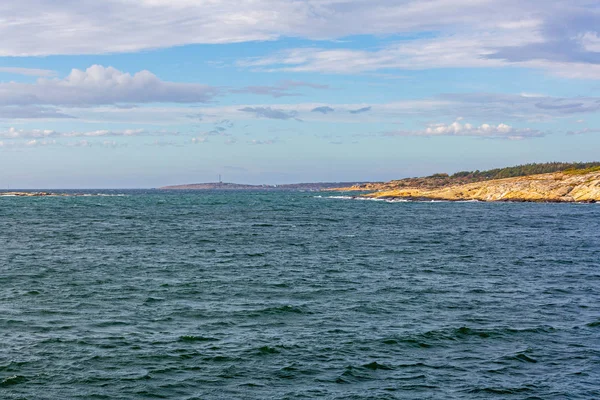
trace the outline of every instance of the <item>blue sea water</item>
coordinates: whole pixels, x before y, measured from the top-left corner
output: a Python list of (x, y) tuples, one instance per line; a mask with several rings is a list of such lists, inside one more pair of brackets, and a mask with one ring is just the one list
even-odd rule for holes
[(380, 202), (343, 200), (306, 192), (109, 192), (126, 196), (0, 198), (0, 399), (354, 399), (600, 399), (600, 205), (575, 204)]

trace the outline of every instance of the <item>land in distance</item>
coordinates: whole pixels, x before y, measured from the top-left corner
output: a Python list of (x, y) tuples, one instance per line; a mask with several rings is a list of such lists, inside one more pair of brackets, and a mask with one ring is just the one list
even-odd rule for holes
[(382, 183), (358, 185), (333, 189), (340, 191), (371, 191), (372, 193), (361, 195), (368, 198), (391, 199), (418, 199), (460, 201), (470, 200), (485, 201), (569, 202), (600, 202), (600, 163), (557, 163), (531, 164), (487, 171), (460, 172), (452, 175), (438, 174), (421, 178), (410, 178)]
[(273, 185), (254, 185), (218, 182), (211, 183), (204, 183), (177, 185), (160, 187), (159, 190), (303, 190), (316, 191), (338, 187), (357, 186), (367, 184), (371, 182), (326, 182), (304, 183)]

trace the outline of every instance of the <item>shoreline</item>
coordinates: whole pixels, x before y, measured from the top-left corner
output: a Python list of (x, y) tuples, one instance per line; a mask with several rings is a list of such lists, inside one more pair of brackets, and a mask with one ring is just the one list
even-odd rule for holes
[(528, 199), (506, 199), (494, 200), (472, 199), (453, 199), (429, 197), (417, 196), (419, 197), (412, 196), (408, 197), (396, 196), (379, 196), (357, 195), (342, 195), (338, 196), (328, 196), (324, 198), (354, 200), (363, 201), (373, 201), (396, 202), (418, 202), (429, 203), (433, 202), (448, 203), (518, 203), (555, 204), (596, 204), (600, 202), (595, 200), (586, 200), (582, 201), (572, 200), (544, 199), (538, 199), (534, 200)]
[[(463, 184), (453, 184), (436, 187), (415, 184), (403, 186), (399, 181), (393, 181), (380, 188), (366, 189), (371, 193), (359, 195), (365, 198), (420, 200), (465, 201), (474, 200), (486, 202), (504, 202), (508, 201), (517, 202), (592, 203), (600, 201), (600, 170), (573, 172), (566, 171), (560, 172), (490, 180)], [(349, 192), (359, 188), (338, 188), (339, 192), (344, 191)]]

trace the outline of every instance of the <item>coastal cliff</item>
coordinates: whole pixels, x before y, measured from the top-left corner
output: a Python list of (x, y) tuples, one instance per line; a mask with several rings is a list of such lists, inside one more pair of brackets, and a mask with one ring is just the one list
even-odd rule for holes
[(501, 179), (497, 179), (472, 183), (452, 185), (437, 188), (417, 187), (403, 187), (395, 189), (388, 187), (377, 192), (364, 195), (364, 197), (390, 199), (397, 198), (443, 200), (454, 201), (474, 200), (483, 201), (518, 201), (541, 202), (593, 202), (600, 201), (600, 170), (592, 169), (590, 170), (574, 170)]

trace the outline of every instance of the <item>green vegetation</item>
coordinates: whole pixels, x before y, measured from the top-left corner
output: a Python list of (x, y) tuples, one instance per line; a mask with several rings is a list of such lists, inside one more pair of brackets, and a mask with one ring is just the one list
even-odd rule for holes
[[(432, 189), (455, 185), (466, 184), (498, 179), (510, 178), (547, 173), (562, 172), (572, 175), (583, 174), (596, 171), (600, 171), (600, 162), (577, 163), (551, 162), (549, 163), (534, 163), (484, 171), (461, 171), (450, 175), (443, 173), (438, 173), (427, 177), (415, 178), (407, 178), (377, 185), (377, 190), (394, 190), (409, 187), (414, 187), (424, 189)], [(373, 190), (372, 186), (369, 190)]]
[(464, 178), (477, 181), (499, 179), (516, 177), (564, 171), (570, 174), (583, 174), (600, 170), (600, 162), (578, 163), (551, 162), (552, 163), (534, 163), (485, 171), (462, 171), (451, 175), (451, 178)]
[(353, 190), (367, 190), (390, 191), (406, 188), (433, 189), (480, 182), (499, 179), (521, 177), (525, 176), (549, 173), (562, 172), (568, 175), (582, 175), (588, 173), (600, 171), (600, 162), (577, 162), (573, 163), (557, 162), (550, 162), (548, 163), (533, 163), (503, 168), (494, 169), (483, 171), (463, 171), (457, 172), (451, 175), (444, 173), (438, 173), (425, 177), (417, 177), (394, 180), (384, 183), (372, 183), (355, 186)]
[(574, 168), (563, 171), (565, 174), (572, 175), (581, 175), (589, 173), (594, 172), (600, 171), (600, 166), (589, 167), (591, 168), (582, 169), (578, 169)]
[(449, 177), (450, 176), (446, 173), (436, 173), (438, 174), (434, 174), (430, 176), (429, 177), (429, 178), (444, 179)]

